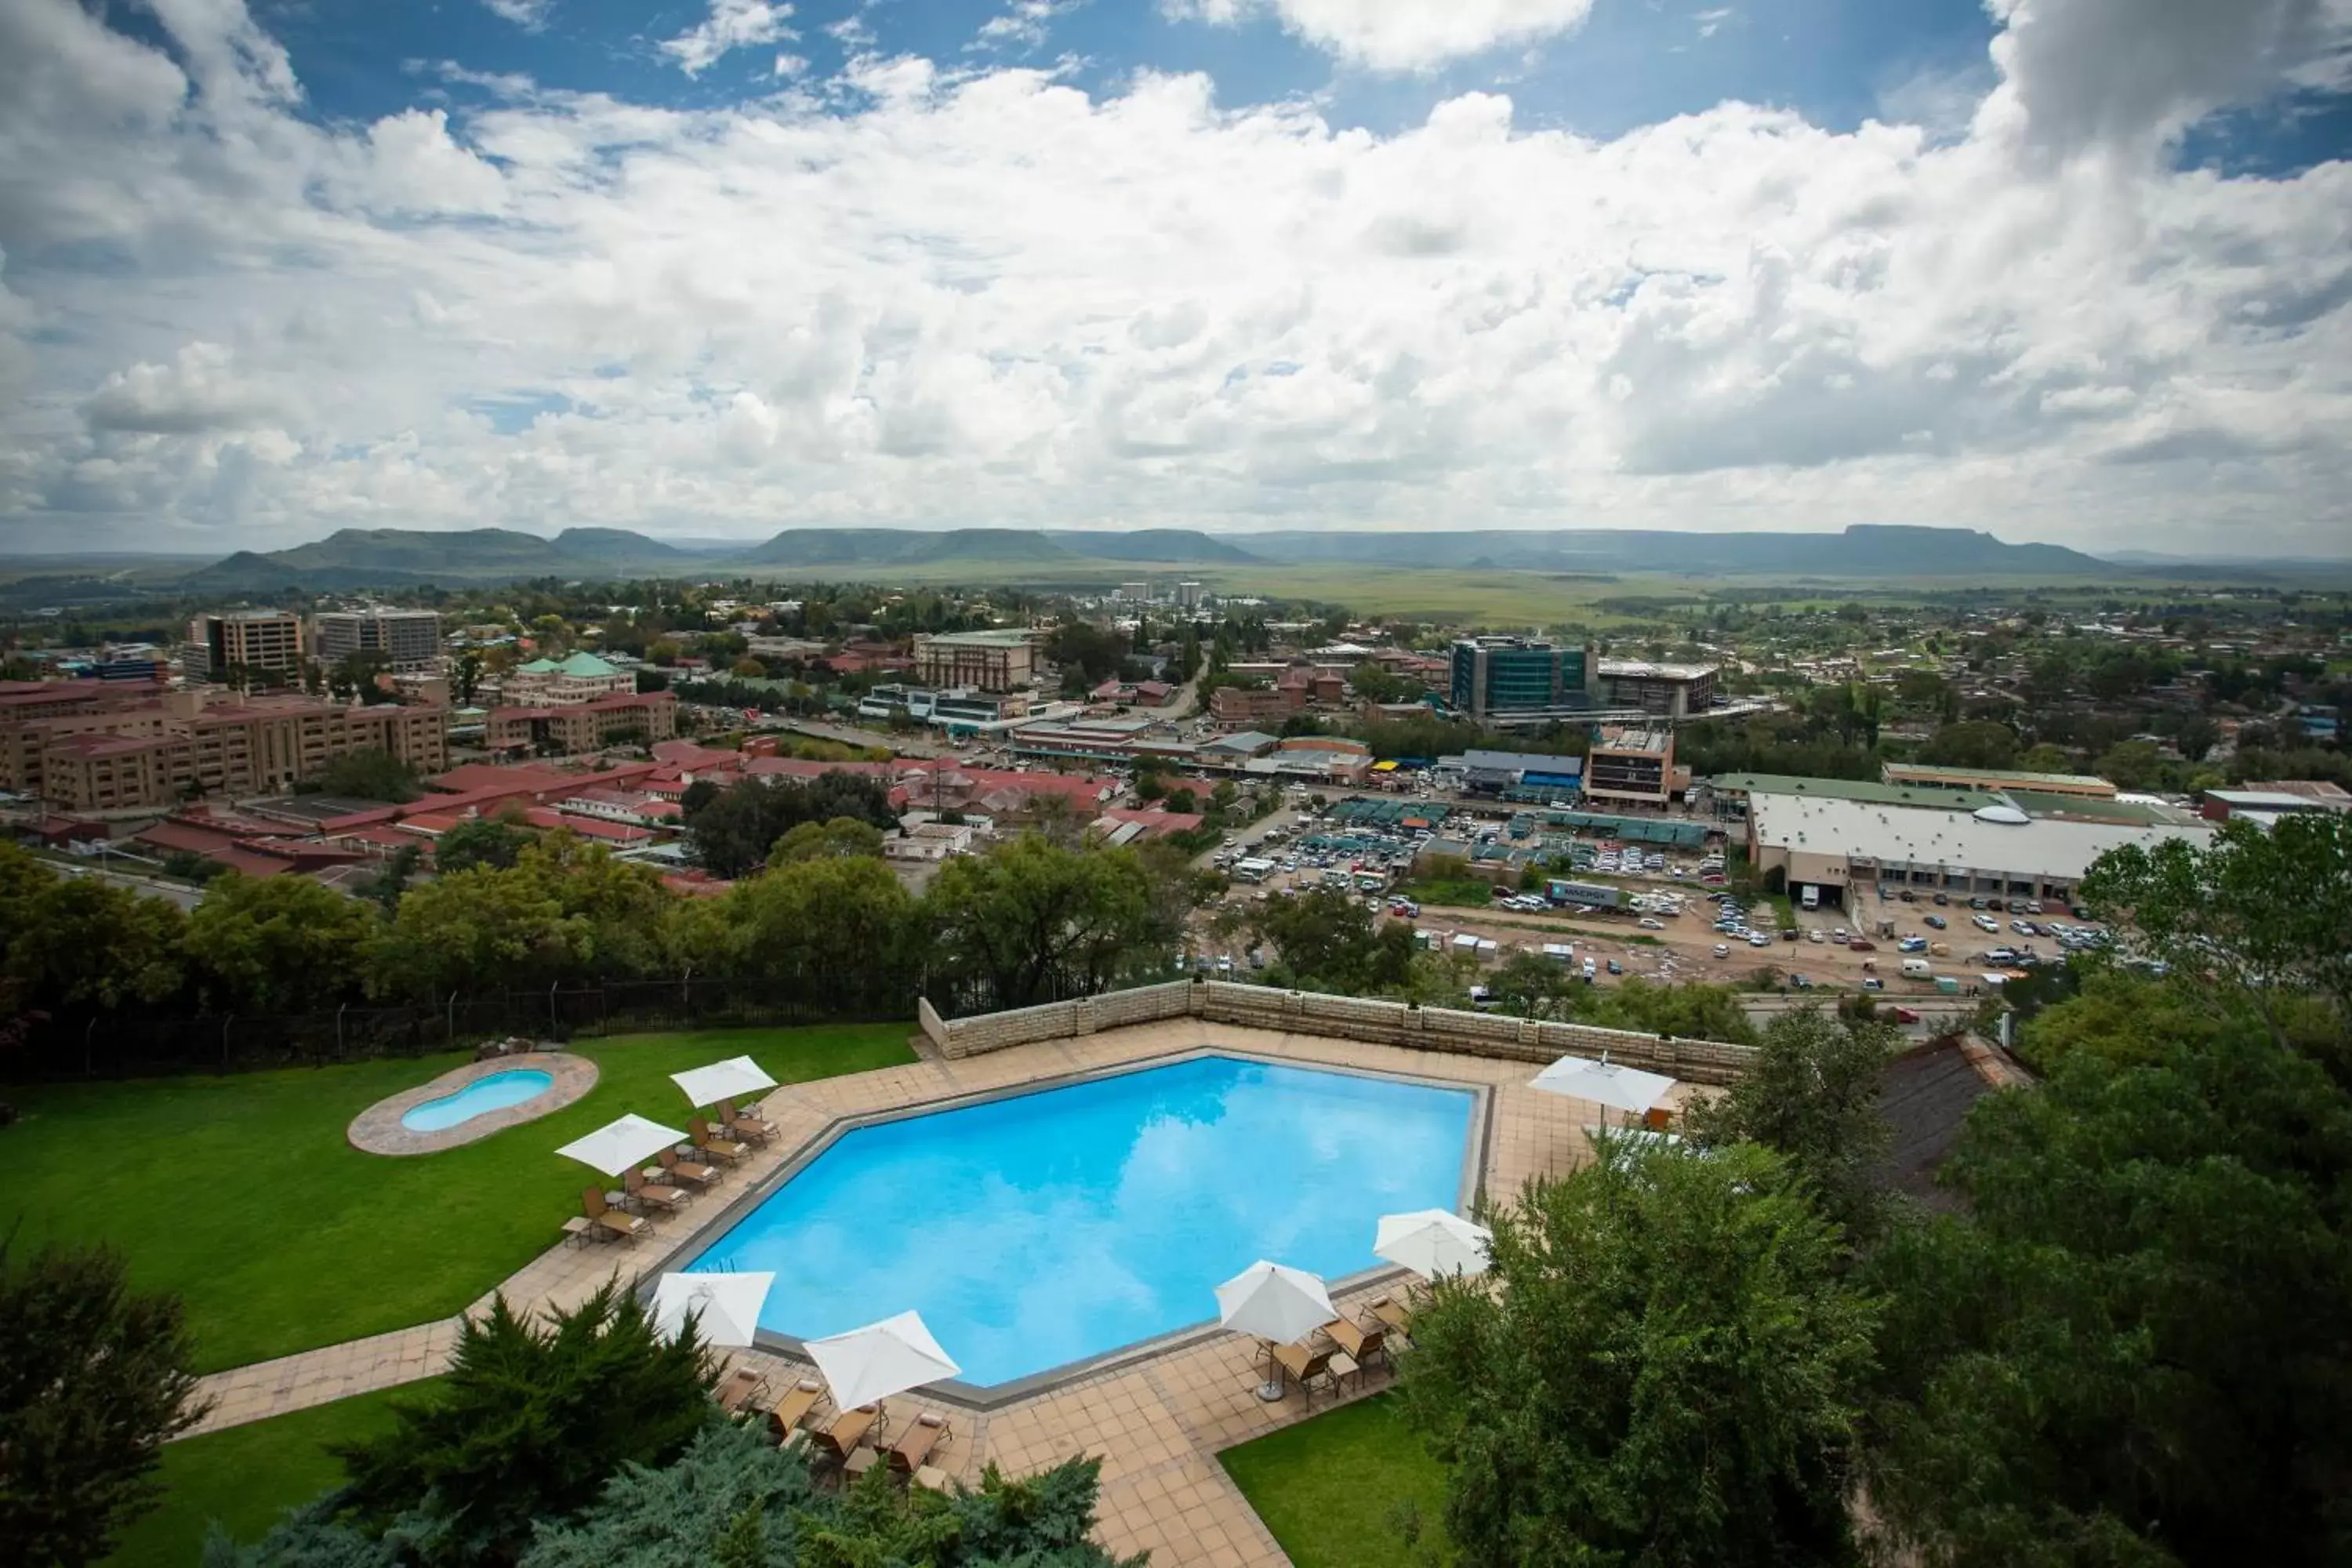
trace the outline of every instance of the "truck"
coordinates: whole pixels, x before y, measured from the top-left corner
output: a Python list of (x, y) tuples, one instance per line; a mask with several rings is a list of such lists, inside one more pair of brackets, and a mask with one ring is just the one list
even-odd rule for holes
[(1818, 885), (1808, 884), (1803, 887), (1801, 900), (1801, 908), (1810, 911), (1818, 910), (1820, 906), (1820, 889)]

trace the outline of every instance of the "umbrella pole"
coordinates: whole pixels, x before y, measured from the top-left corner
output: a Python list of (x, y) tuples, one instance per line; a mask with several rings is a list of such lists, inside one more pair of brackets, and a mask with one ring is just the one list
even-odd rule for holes
[(1276, 1347), (1271, 1340), (1265, 1341), (1267, 1362), (1267, 1380), (1257, 1388), (1256, 1394), (1263, 1402), (1275, 1403), (1282, 1399), (1285, 1390), (1276, 1373)]

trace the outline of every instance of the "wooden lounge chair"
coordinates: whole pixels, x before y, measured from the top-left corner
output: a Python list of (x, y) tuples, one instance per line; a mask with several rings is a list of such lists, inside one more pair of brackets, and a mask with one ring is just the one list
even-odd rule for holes
[(625, 1174), (625, 1190), (629, 1200), (642, 1206), (644, 1212), (650, 1214), (679, 1211), (688, 1203), (690, 1195), (683, 1187), (648, 1182), (641, 1171), (632, 1170)]
[(809, 1429), (809, 1443), (814, 1453), (845, 1464), (853, 1451), (858, 1447), (881, 1415), (877, 1405), (866, 1405), (839, 1412), (825, 1425)]
[(764, 1146), (780, 1136), (780, 1129), (749, 1111), (738, 1111), (731, 1101), (722, 1100), (718, 1106), (719, 1124), (736, 1136)]
[(1279, 1345), (1274, 1351), (1275, 1360), (1291, 1380), (1297, 1382), (1310, 1408), (1313, 1384), (1318, 1380), (1329, 1384), (1334, 1380), (1330, 1365), (1335, 1350), (1328, 1346), (1314, 1348), (1302, 1342)]
[(926, 1464), (933, 1448), (950, 1438), (951, 1433), (946, 1415), (925, 1411), (909, 1423), (889, 1452), (888, 1460), (894, 1473), (909, 1476)]
[(776, 1401), (770, 1413), (772, 1430), (781, 1442), (789, 1441), (796, 1431), (824, 1402), (824, 1392), (822, 1384), (812, 1379), (801, 1379)]
[(602, 1189), (592, 1187), (583, 1191), (583, 1205), (586, 1217), (596, 1223), (605, 1234), (619, 1239), (632, 1239), (648, 1227), (649, 1222), (642, 1216), (619, 1213), (610, 1208)]
[(765, 1378), (752, 1369), (738, 1367), (719, 1386), (715, 1396), (722, 1411), (731, 1416), (760, 1408), (755, 1400), (765, 1385)]
[(1385, 1360), (1387, 1328), (1383, 1326), (1367, 1329), (1352, 1321), (1341, 1318), (1328, 1325), (1325, 1331), (1339, 1347), (1360, 1366), (1369, 1365), (1375, 1358)]
[(736, 1163), (748, 1155), (748, 1146), (719, 1133), (703, 1118), (696, 1117), (689, 1120), (689, 1132), (698, 1150), (727, 1164)]
[(1368, 1308), (1370, 1315), (1391, 1331), (1409, 1338), (1413, 1311), (1407, 1304), (1392, 1297), (1383, 1296), (1372, 1300)]
[(666, 1149), (658, 1155), (658, 1166), (669, 1180), (705, 1188), (715, 1185), (719, 1178), (719, 1173), (715, 1167), (697, 1162), (682, 1159), (674, 1149)]

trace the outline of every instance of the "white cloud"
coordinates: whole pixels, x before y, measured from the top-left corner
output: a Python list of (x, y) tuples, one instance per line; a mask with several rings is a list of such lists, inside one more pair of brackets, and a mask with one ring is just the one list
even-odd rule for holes
[(1711, 37), (1719, 30), (1722, 24), (1736, 14), (1731, 7), (1719, 7), (1694, 12), (1693, 19), (1698, 24), (1699, 36), (1702, 39)]
[(1377, 71), (1396, 73), (1429, 70), (1452, 60), (1568, 33), (1582, 25), (1594, 0), (1162, 0), (1162, 10), (1172, 17), (1227, 26), (1270, 14), (1286, 30), (1349, 64)]
[[(760, 536), (784, 523), (1465, 527), (1637, 525), (1745, 529), (1909, 520), (2084, 544), (2339, 550), (2352, 520), (2352, 163), (2274, 180), (2172, 172), (2144, 159), (2045, 156), (2011, 107), (1943, 144), (1907, 124), (1837, 132), (1736, 101), (1605, 141), (1525, 128), (1502, 95), (1465, 94), (1393, 135), (1333, 128), (1305, 104), (1221, 108), (1206, 78), (1148, 76), (1098, 99), (1042, 72), (862, 57), (845, 78), (769, 101), (687, 111), (537, 89), (462, 118), (415, 110), (353, 130), (299, 113), (299, 88), (231, 12), (215, 8), (174, 59), (111, 33), (73, 0), (0, 4), (0, 531), (20, 540), (228, 548), (288, 542), (341, 526), (603, 525)], [(545, 407), (519, 429), (484, 408)]]
[(481, 0), (485, 6), (497, 16), (527, 31), (536, 32), (543, 30), (556, 0)]
[(658, 45), (689, 76), (697, 76), (734, 49), (789, 41), (799, 37), (787, 24), (795, 7), (783, 0), (709, 0), (708, 16), (695, 27)]
[(1014, 0), (1009, 10), (989, 19), (980, 28), (972, 47), (998, 49), (1012, 48), (1032, 49), (1044, 45), (1052, 20), (1076, 8), (1084, 0)]

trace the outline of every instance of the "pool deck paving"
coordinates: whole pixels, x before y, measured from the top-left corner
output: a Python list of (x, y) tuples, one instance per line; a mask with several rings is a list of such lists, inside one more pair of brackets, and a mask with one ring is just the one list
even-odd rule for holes
[[(1207, 1048), (1485, 1087), (1492, 1091), (1481, 1181), (1490, 1194), (1511, 1194), (1532, 1176), (1563, 1173), (1591, 1158), (1587, 1128), (1602, 1119), (1597, 1104), (1530, 1089), (1530, 1064), (1181, 1019), (1030, 1044), (952, 1061), (927, 1054), (917, 1063), (776, 1088), (764, 1096), (761, 1111), (782, 1134), (727, 1173), (719, 1186), (629, 1243), (556, 1245), (497, 1287), (517, 1309), (576, 1306), (611, 1276), (648, 1277), (691, 1251), (736, 1195), (764, 1181), (843, 1118), (891, 1112)], [(893, 1426), (931, 1404), (950, 1417), (952, 1436), (930, 1461), (960, 1480), (975, 1483), (987, 1463), (1018, 1476), (1084, 1453), (1102, 1459), (1099, 1539), (1120, 1554), (1150, 1550), (1157, 1568), (1286, 1564), (1288, 1561), (1217, 1460), (1219, 1451), (1385, 1385), (1389, 1372), (1372, 1368), (1343, 1392), (1318, 1394), (1310, 1412), (1294, 1387), (1277, 1403), (1256, 1398), (1263, 1363), (1252, 1341), (1212, 1332), (983, 1410), (901, 1396), (887, 1405)], [(446, 1369), (461, 1321), (457, 1317), (205, 1376), (199, 1394), (216, 1402), (197, 1432), (218, 1429), (436, 1375)], [(761, 1349), (730, 1352), (779, 1387), (812, 1372), (804, 1363)], [(1391, 1287), (1377, 1283), (1336, 1299), (1349, 1312)], [(494, 1291), (467, 1310), (485, 1310)]]

